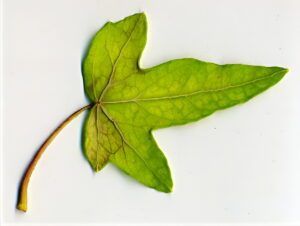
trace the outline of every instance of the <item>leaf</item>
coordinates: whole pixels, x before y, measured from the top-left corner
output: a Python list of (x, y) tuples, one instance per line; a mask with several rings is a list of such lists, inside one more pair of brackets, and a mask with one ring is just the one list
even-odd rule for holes
[(84, 139), (83, 144), (85, 154), (94, 171), (99, 171), (110, 161), (122, 170), (145, 185), (164, 192), (171, 192), (173, 183), (167, 160), (155, 141), (151, 132), (155, 129), (184, 124), (198, 120), (209, 115), (218, 110), (227, 108), (247, 101), (275, 84), (287, 73), (287, 69), (276, 67), (267, 67), (236, 64), (219, 65), (188, 58), (172, 60), (157, 66), (147, 69), (140, 68), (139, 61), (146, 42), (147, 23), (144, 13), (138, 13), (115, 23), (108, 22), (98, 31), (91, 44), (83, 63), (83, 75), (86, 94), (94, 105), (86, 119), (83, 135)]
[(94, 38), (83, 62), (83, 75), (85, 91), (91, 103), (77, 110), (62, 122), (50, 135), (40, 147), (28, 167), (20, 184), (17, 208), (22, 211), (27, 211), (28, 187), (31, 176), (38, 162), (48, 146), (69, 122), (76, 118), (83, 111), (91, 109), (85, 121), (83, 133), (83, 146), (86, 157), (94, 170), (99, 172), (109, 161), (143, 184), (163, 192), (172, 192), (173, 183), (167, 160), (152, 136), (152, 130), (172, 126), (184, 124), (198, 120), (209, 115), (218, 110), (227, 108), (247, 101), (275, 84), (286, 74), (288, 70), (280, 67), (266, 67), (237, 64), (219, 65), (188, 58), (173, 60), (148, 69), (140, 69), (139, 61), (146, 42), (147, 22), (144, 14), (140, 13), (128, 17), (116, 23), (107, 22)]

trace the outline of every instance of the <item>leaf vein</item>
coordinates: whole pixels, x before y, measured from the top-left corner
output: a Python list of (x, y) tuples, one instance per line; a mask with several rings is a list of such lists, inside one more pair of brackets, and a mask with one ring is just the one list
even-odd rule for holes
[(139, 18), (136, 22), (127, 40), (123, 46), (122, 47), (119, 54), (118, 53), (117, 60), (116, 58), (114, 65), (113, 63), (113, 68), (111, 74), (107, 83), (100, 96), (98, 101), (101, 102), (102, 99), (109, 88), (115, 74), (117, 64), (118, 64), (120, 57), (122, 54), (124, 49), (127, 45), (131, 39), (132, 37), (132, 35), (135, 30), (137, 25), (140, 20), (141, 17), (139, 17)]
[(127, 100), (106, 101), (101, 102), (104, 104), (118, 104), (136, 102), (156, 101), (170, 99), (173, 99), (185, 97), (197, 95), (199, 94), (203, 94), (216, 92), (220, 92), (235, 88), (238, 88), (244, 86), (253, 84), (257, 82), (271, 78), (275, 76), (276, 74), (281, 73), (281, 70), (270, 75), (260, 78), (254, 79), (254, 80), (238, 84), (239, 85), (229, 85), (229, 86), (217, 89), (205, 90), (199, 90), (194, 92), (178, 95), (170, 96), (156, 97), (140, 99), (136, 98), (131, 99)]
[(164, 184), (161, 180), (155, 173), (148, 165), (147, 163), (134, 147), (127, 141), (118, 125), (117, 124), (109, 115), (106, 111), (106, 110), (102, 105), (102, 110), (103, 112), (107, 117), (113, 124), (116, 129), (120, 135), (122, 139), (127, 146), (134, 151), (134, 152), (142, 161), (146, 167), (159, 182), (165, 186), (165, 182)]

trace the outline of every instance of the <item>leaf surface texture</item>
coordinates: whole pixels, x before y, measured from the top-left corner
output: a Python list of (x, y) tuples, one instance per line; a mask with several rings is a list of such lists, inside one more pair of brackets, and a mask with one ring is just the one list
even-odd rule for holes
[(221, 65), (205, 62), (195, 59), (187, 58), (172, 60), (151, 68), (143, 69), (139, 67), (139, 60), (146, 43), (147, 27), (146, 14), (140, 13), (128, 17), (116, 23), (108, 22), (97, 33), (92, 41), (83, 63), (83, 74), (85, 91), (91, 102), (95, 103), (86, 119), (83, 134), (83, 144), (86, 157), (95, 171), (100, 171), (109, 161), (143, 184), (163, 192), (171, 192), (173, 185), (170, 170), (166, 158), (153, 138), (151, 130), (189, 123), (207, 116), (218, 110), (227, 108), (247, 101), (275, 84), (287, 73), (287, 69), (279, 67), (269, 67), (234, 64)]

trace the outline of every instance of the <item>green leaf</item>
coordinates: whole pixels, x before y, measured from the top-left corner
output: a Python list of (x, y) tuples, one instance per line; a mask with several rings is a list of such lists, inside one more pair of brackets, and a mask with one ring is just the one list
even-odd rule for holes
[(169, 167), (165, 157), (153, 138), (151, 131), (155, 129), (184, 124), (198, 120), (209, 115), (218, 110), (227, 108), (247, 101), (275, 84), (287, 73), (287, 69), (278, 67), (266, 67), (237, 64), (219, 65), (188, 58), (173, 60), (148, 69), (141, 69), (138, 64), (146, 42), (147, 24), (145, 14), (139, 13), (128, 17), (116, 23), (107, 22), (98, 32), (93, 40), (83, 63), (83, 74), (86, 93), (90, 100), (95, 104), (87, 117), (83, 133), (84, 140), (83, 144), (86, 157), (95, 171), (99, 171), (110, 161), (122, 170), (142, 183), (163, 192), (170, 192), (173, 184)]
[(97, 33), (92, 42), (87, 55), (83, 63), (83, 75), (86, 93), (92, 102), (98, 102), (101, 98), (101, 94), (105, 94), (104, 89), (109, 89), (110, 85), (108, 83), (113, 81), (114, 83), (122, 80), (133, 73), (138, 72), (139, 70), (138, 62), (146, 43), (146, 33), (147, 27), (146, 22), (146, 18), (144, 14), (136, 14), (116, 23), (107, 22), (101, 30)]

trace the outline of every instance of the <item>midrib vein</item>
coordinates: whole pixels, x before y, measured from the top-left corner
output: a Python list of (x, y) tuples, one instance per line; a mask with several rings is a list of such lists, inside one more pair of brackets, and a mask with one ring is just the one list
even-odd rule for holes
[[(161, 180), (153, 171), (148, 165), (147, 163), (133, 146), (127, 141), (118, 125), (117, 124), (110, 116), (106, 110), (102, 105), (101, 107), (102, 111), (107, 118), (112, 122), (117, 131), (121, 137), (121, 138), (125, 144), (127, 144), (128, 147), (133, 150), (136, 155), (140, 158), (146, 167), (153, 175), (159, 182), (165, 186), (167, 186)], [(125, 153), (125, 150), (124, 151)]]
[(98, 153), (99, 147), (99, 125), (98, 120), (99, 122), (98, 117), (98, 105), (96, 105), (96, 113), (95, 117), (96, 123), (96, 129), (97, 137), (96, 142), (97, 146), (96, 153), (96, 171), (98, 171), (99, 165)]
[(135, 30), (137, 25), (140, 20), (140, 17), (139, 17), (136, 22), (127, 40), (123, 46), (122, 47), (119, 54), (118, 53), (117, 59), (116, 59), (114, 64), (113, 65), (112, 71), (111, 73), (108, 81), (100, 96), (98, 101), (101, 102), (101, 101), (105, 95), (110, 86), (112, 81), (115, 74), (116, 66), (118, 63), (121, 56), (123, 52), (123, 51), (131, 39), (132, 37), (132, 35)]
[(248, 85), (253, 84), (260, 81), (274, 77), (274, 76), (283, 71), (279, 71), (270, 75), (260, 78), (255, 79), (247, 82), (241, 83), (237, 85), (233, 85), (217, 89), (205, 90), (199, 90), (194, 92), (183, 94), (171, 96), (156, 97), (150, 98), (146, 98), (142, 99), (136, 98), (128, 100), (107, 101), (102, 101), (103, 104), (117, 104), (135, 102), (141, 102), (152, 101), (169, 99), (173, 99), (192, 96), (199, 94), (211, 93), (216, 92), (220, 92), (235, 88), (237, 88)]

